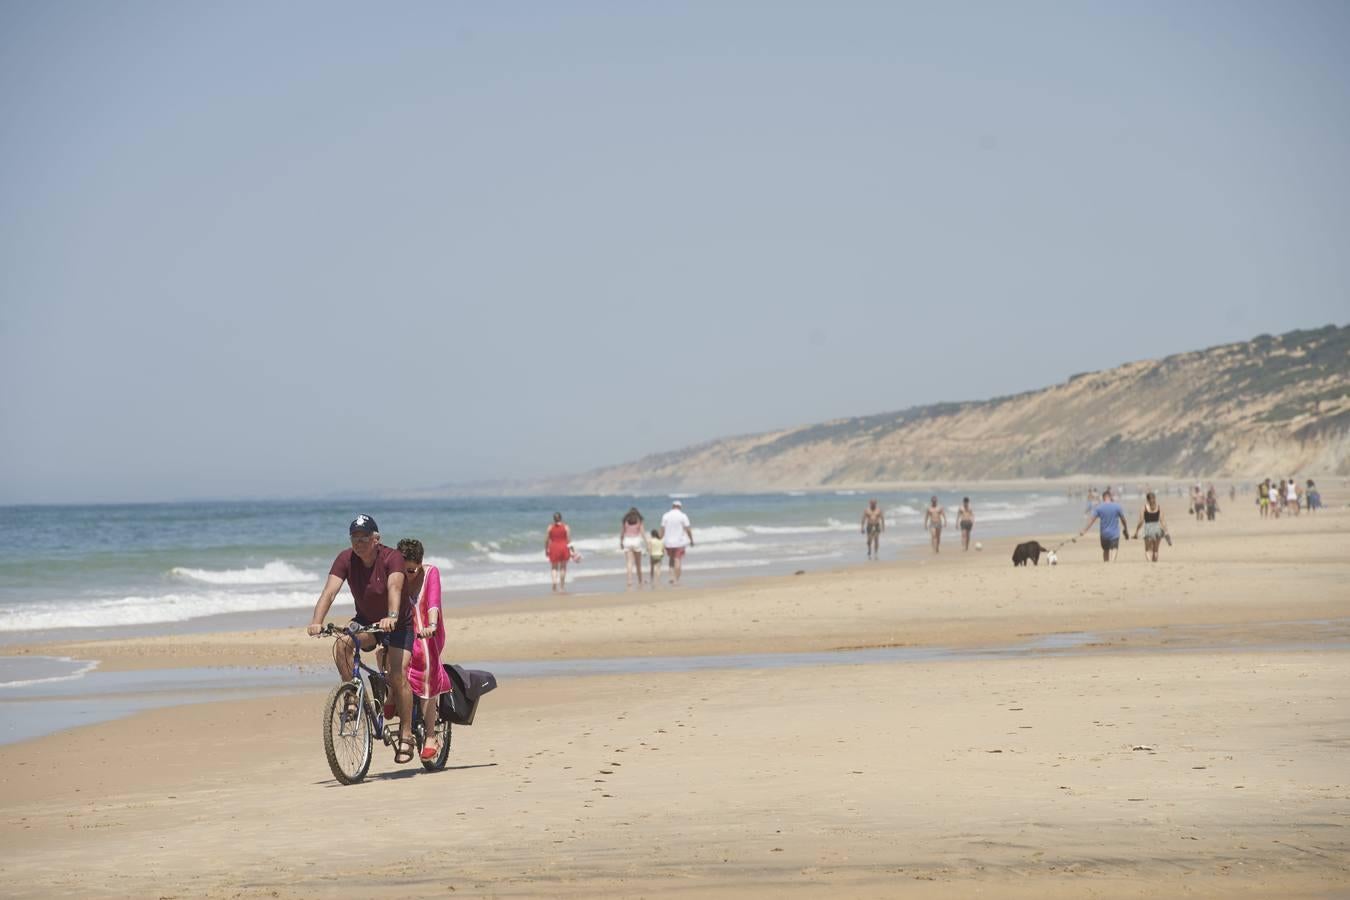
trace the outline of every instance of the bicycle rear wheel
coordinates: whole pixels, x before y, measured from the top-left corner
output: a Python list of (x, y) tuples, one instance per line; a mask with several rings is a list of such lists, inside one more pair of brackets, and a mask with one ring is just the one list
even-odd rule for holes
[(439, 771), (445, 767), (450, 750), (451, 734), (451, 723), (443, 717), (438, 719), (434, 734), (434, 739), (439, 742), (439, 752), (433, 759), (421, 759), (423, 767), (430, 771)]
[[(339, 783), (350, 785), (362, 781), (371, 765), (373, 745), (373, 723), (365, 710), (361, 710), (356, 687), (350, 683), (343, 683), (336, 686), (330, 693), (324, 706), (323, 723), (324, 746), (330, 768)], [(355, 717), (351, 717), (350, 710), (356, 710)]]

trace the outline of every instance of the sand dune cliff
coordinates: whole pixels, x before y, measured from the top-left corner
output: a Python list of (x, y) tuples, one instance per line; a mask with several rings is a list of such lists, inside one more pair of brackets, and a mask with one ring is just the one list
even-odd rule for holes
[(533, 491), (600, 493), (651, 490), (767, 490), (928, 479), (999, 479), (1071, 476), (1077, 474), (1224, 474), (1239, 477), (1283, 476), (1300, 472), (1350, 474), (1350, 327), (1330, 326), (1211, 348), (1069, 377), (1066, 382), (1036, 391), (984, 401), (933, 405), (720, 440), (528, 486)]

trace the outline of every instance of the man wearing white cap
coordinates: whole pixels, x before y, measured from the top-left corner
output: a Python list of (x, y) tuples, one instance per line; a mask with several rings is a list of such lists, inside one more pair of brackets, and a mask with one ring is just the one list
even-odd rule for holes
[(679, 583), (682, 572), (682, 560), (687, 548), (694, 546), (694, 541), (690, 520), (683, 510), (681, 500), (675, 499), (672, 503), (672, 508), (663, 515), (661, 522), (660, 535), (668, 562), (670, 574), (670, 584), (674, 585)]

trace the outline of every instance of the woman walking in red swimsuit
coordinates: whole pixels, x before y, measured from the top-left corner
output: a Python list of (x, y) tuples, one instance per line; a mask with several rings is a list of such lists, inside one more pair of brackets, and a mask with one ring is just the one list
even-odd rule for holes
[(552, 590), (565, 592), (565, 584), (567, 565), (571, 556), (570, 528), (563, 522), (561, 512), (554, 512), (553, 523), (547, 531), (545, 552), (551, 564)]

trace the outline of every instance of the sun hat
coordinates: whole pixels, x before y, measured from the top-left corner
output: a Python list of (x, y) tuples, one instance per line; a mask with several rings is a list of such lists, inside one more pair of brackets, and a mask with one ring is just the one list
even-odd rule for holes
[(672, 503), (672, 507), (682, 507), (682, 501), (678, 499), (674, 499)]

